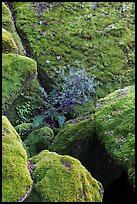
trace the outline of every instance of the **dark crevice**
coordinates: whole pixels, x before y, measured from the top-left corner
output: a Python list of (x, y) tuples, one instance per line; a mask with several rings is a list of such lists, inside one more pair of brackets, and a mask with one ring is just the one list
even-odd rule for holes
[(122, 172), (120, 176), (121, 177), (119, 177), (106, 189), (104, 189), (103, 203), (104, 202), (135, 202), (135, 191), (134, 193), (133, 189), (128, 180), (128, 176), (126, 172)]

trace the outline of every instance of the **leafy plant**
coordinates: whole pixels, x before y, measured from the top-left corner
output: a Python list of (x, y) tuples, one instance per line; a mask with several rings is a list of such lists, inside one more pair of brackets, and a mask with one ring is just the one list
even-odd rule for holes
[(37, 116), (35, 118), (33, 122), (33, 127), (37, 127), (38, 126), (44, 121), (46, 121), (49, 125), (57, 127), (61, 127), (64, 123), (67, 118), (66, 119), (67, 114), (72, 114), (73, 112), (73, 107), (77, 104), (87, 103), (91, 101), (95, 95), (95, 89), (96, 85), (94, 82), (94, 76), (88, 73), (87, 72), (84, 68), (79, 68), (69, 66), (64, 68), (65, 69), (56, 70), (56, 81), (54, 85), (53, 90), (49, 95), (45, 94), (44, 93), (43, 99), (39, 98), (40, 101), (41, 99), (42, 104), (41, 113)]

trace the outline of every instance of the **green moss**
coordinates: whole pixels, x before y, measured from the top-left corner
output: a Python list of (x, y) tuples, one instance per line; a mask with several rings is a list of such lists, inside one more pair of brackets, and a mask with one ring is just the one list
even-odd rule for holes
[[(42, 2), (26, 3), (20, 2), (13, 2), (12, 4), (16, 18), (16, 25), (24, 42), (27, 40), (30, 49), (31, 55), (38, 63), (39, 77), (44, 88), (49, 92), (56, 79), (57, 71), (59, 69), (65, 69), (67, 65), (79, 67), (79, 68), (84, 67), (96, 76), (96, 81), (99, 82), (98, 90), (97, 94), (99, 98), (106, 96), (111, 92), (117, 89), (134, 83), (134, 75), (126, 75), (123, 80), (123, 75), (128, 69), (134, 72), (135, 50), (134, 52), (135, 44), (135, 34), (134, 17), (135, 13), (134, 6), (134, 2), (125, 2), (126, 10), (122, 15), (122, 7), (123, 3), (119, 2), (99, 2), (97, 9), (95, 11), (92, 9), (93, 3), (91, 2), (64, 2), (61, 4)], [(120, 77), (121, 79), (119, 84)]]
[[(33, 190), (32, 193), (28, 199), (29, 202), (33, 202), (33, 195), (37, 195), (37, 199), (36, 200), (40, 202), (87, 202), (101, 202), (102, 200), (103, 189), (101, 184), (97, 180), (92, 177), (90, 173), (86, 170), (84, 166), (82, 166), (80, 162), (76, 159), (66, 155), (65, 156), (59, 155), (54, 152), (50, 152), (46, 150), (45, 150), (36, 156), (35, 156), (30, 159), (34, 166), (34, 171), (32, 176), (35, 182), (35, 185)], [(36, 194), (33, 193), (34, 190)]]
[(12, 19), (12, 15), (9, 9), (3, 1), (2, 3), (2, 27), (8, 31), (12, 34), (13, 39), (15, 42), (18, 48), (19, 54), (24, 55), (25, 55), (25, 51), (21, 42), (21, 40), (18, 35), (15, 28), (14, 23)]
[(32, 123), (23, 123), (21, 124), (16, 126), (15, 128), (22, 140), (24, 140), (30, 132), (32, 128)]
[(39, 153), (39, 152), (43, 150), (48, 149), (49, 146), (52, 140), (53, 140), (54, 134), (53, 130), (48, 127), (42, 127), (42, 128), (35, 130), (34, 130), (28, 135), (24, 141), (24, 142), (26, 145), (28, 149), (31, 156), (34, 156)]
[(18, 53), (18, 49), (15, 42), (12, 37), (12, 36), (9, 32), (2, 28), (2, 53), (9, 53), (10, 52), (16, 54)]
[(42, 93), (40, 89), (40, 85), (36, 77), (34, 80), (30, 81), (30, 85), (23, 90), (20, 95), (16, 98), (15, 99), (12, 104), (6, 112), (5, 110), (5, 115), (7, 116), (14, 126), (24, 123), (29, 123), (33, 121), (35, 116), (41, 107), (42, 105), (40, 99), (39, 101), (39, 97), (41, 98), (43, 97)]
[[(134, 85), (117, 90), (106, 97), (101, 99), (96, 103), (95, 108), (95, 113), (92, 114), (90, 118), (78, 123), (74, 120), (75, 124), (69, 124), (64, 126), (58, 133), (55, 137), (50, 147), (50, 151), (55, 151), (60, 154), (67, 154), (74, 157), (78, 158), (87, 169), (91, 171), (102, 184), (106, 187), (112, 183), (114, 178), (118, 178), (122, 169), (128, 173), (130, 182), (134, 187), (134, 152), (135, 154), (134, 145), (134, 128), (135, 130), (134, 121), (135, 116), (134, 113)], [(103, 165), (103, 170), (98, 167)], [(106, 171), (107, 173), (107, 180), (106, 177)]]
[(31, 189), (32, 186), (32, 182), (29, 171), (27, 167), (27, 155), (22, 143), (20, 136), (17, 133), (7, 118), (8, 117), (2, 116), (2, 202), (17, 202), (23, 197), (24, 197), (28, 189)]
[(31, 81), (36, 77), (37, 71), (36, 62), (33, 60), (29, 58), (23, 56), (11, 54), (2, 54), (2, 107), (3, 111), (7, 110), (17, 96), (25, 89), (29, 86)]
[(135, 139), (134, 135), (135, 129), (135, 92), (134, 85), (121, 90), (116, 91), (105, 98), (100, 100), (100, 104), (97, 110), (96, 109), (95, 118), (95, 122), (97, 127), (98, 135), (103, 144), (104, 144), (107, 151), (110, 156), (115, 159), (116, 162), (123, 167), (123, 169), (127, 171), (128, 173), (129, 179), (134, 188), (135, 182)]
[[(72, 155), (77, 158), (79, 158), (83, 161), (87, 157), (87, 151), (94, 136), (95, 128), (93, 123), (91, 119), (86, 119), (88, 120), (85, 120), (75, 124), (68, 124), (62, 128), (59, 132), (55, 137), (52, 144), (51, 143), (50, 149), (51, 151), (55, 151), (60, 154), (65, 154)], [(84, 159), (82, 159), (83, 157)]]

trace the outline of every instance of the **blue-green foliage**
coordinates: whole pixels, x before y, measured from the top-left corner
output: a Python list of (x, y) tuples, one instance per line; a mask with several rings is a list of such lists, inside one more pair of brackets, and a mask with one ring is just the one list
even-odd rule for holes
[(53, 91), (48, 95), (44, 97), (44, 107), (42, 113), (36, 117), (33, 123), (33, 127), (39, 126), (42, 121), (49, 118), (53, 121), (57, 121), (59, 127), (61, 127), (64, 123), (66, 119), (65, 115), (67, 114), (71, 114), (73, 111), (73, 107), (77, 104), (81, 104), (84, 102), (88, 103), (95, 95), (95, 89), (94, 76), (90, 74), (89, 76), (87, 72), (84, 68), (79, 69), (74, 67), (67, 66), (69, 67), (66, 67), (66, 71), (65, 73), (64, 69), (56, 71), (57, 77), (56, 83), (54, 85)]

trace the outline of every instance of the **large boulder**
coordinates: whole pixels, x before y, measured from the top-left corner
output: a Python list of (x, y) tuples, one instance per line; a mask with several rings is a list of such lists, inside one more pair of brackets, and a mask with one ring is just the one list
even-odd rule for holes
[(100, 182), (93, 178), (91, 175), (80, 162), (76, 159), (66, 155), (65, 156), (59, 155), (54, 152), (49, 152), (48, 150), (44, 150), (36, 156), (35, 156), (30, 159), (30, 163), (33, 169), (32, 177), (34, 181), (34, 186), (32, 191), (30, 195), (26, 201), (29, 202), (101, 202), (103, 195), (103, 188)]
[[(96, 103), (95, 108), (95, 112), (90, 118), (83, 121), (77, 122), (77, 120), (73, 120), (62, 128), (55, 137), (50, 147), (50, 151), (54, 151), (60, 154), (67, 154), (74, 157), (78, 158), (82, 163), (92, 174), (95, 177), (102, 183), (104, 187), (108, 187), (116, 178), (120, 176), (120, 175), (123, 170), (128, 173), (130, 182), (134, 187), (134, 161), (135, 151), (134, 147), (135, 143), (134, 132), (134, 117), (135, 119), (134, 110), (134, 99), (135, 95), (134, 90), (134, 86), (129, 86), (125, 88), (117, 90), (106, 97), (101, 99)], [(100, 169), (100, 165), (104, 167)], [(107, 173), (107, 179), (106, 176), (106, 171)]]
[(2, 54), (2, 110), (5, 111), (7, 110), (17, 96), (25, 89), (29, 86), (31, 81), (37, 76), (37, 68), (36, 61), (33, 60), (27, 57), (10, 53), (11, 54)]
[(16, 26), (20, 34), (22, 41), (27, 42), (28, 54), (31, 56), (37, 61), (38, 65), (39, 78), (43, 87), (49, 92), (57, 77), (59, 69), (64, 69), (64, 71), (68, 70), (66, 66), (84, 68), (89, 72), (92, 73), (96, 76), (96, 82), (100, 82), (97, 88), (97, 93), (98, 97), (103, 97), (115, 90), (130, 85), (134, 82), (134, 75), (135, 71), (134, 67), (135, 61), (135, 13), (134, 2), (99, 2), (95, 10), (93, 7), (93, 2), (28, 2), (27, 3), (21, 2), (12, 2), (12, 6), (16, 20)]
[(31, 190), (32, 186), (32, 181), (29, 170), (28, 171), (27, 164), (27, 154), (24, 148), (23, 147), (22, 141), (20, 137), (11, 124), (6, 116), (2, 116), (2, 201), (5, 202), (18, 202), (27, 196)]
[(95, 122), (97, 129), (97, 134), (98, 136), (108, 153), (115, 161), (118, 164), (123, 168), (123, 170), (127, 172), (129, 181), (133, 187), (134, 189), (135, 187), (135, 86), (133, 86), (135, 85), (124, 88), (125, 89), (120, 89), (109, 95), (103, 99), (98, 100), (97, 108), (96, 112), (94, 116), (95, 118)]
[(34, 130), (25, 138), (24, 142), (26, 145), (31, 156), (31, 157), (34, 156), (43, 150), (48, 149), (54, 137), (54, 133), (52, 129), (48, 127), (43, 127), (36, 130)]

